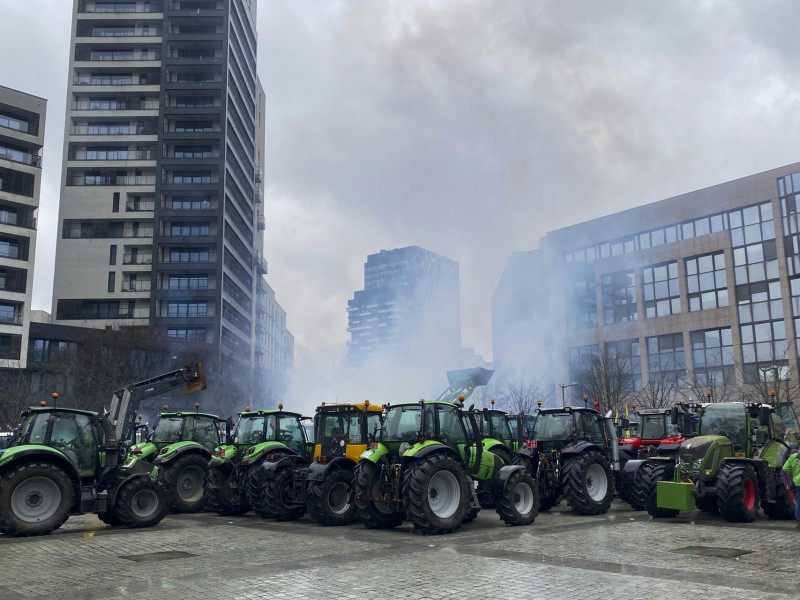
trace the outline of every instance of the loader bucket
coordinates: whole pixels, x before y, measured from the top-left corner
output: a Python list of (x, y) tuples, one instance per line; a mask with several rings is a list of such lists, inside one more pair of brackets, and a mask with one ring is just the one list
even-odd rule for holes
[(657, 481), (657, 508), (663, 508), (674, 509), (683, 511), (688, 510), (693, 510), (695, 507), (694, 486), (692, 483), (688, 483), (667, 481)]
[(474, 387), (482, 386), (487, 384), (495, 371), (480, 367), (472, 368), (448, 371), (447, 376), (451, 387), (466, 387), (471, 384)]

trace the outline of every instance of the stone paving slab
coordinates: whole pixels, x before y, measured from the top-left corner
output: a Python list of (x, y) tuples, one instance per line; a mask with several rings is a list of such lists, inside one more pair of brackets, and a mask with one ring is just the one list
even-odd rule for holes
[[(505, 527), (492, 511), (482, 511), (477, 520), (452, 535), (425, 537), (406, 525), (391, 531), (372, 531), (357, 525), (335, 528), (320, 527), (306, 517), (297, 522), (280, 523), (255, 517), (227, 518), (210, 514), (169, 516), (156, 528), (141, 530), (107, 527), (91, 515), (71, 518), (59, 532), (40, 538), (0, 538), (0, 600), (42, 599), (120, 600), (125, 599), (172, 600), (294, 598), (400, 598), (404, 600), (457, 598), (628, 599), (678, 598), (783, 600), (800, 597), (800, 571), (797, 567), (800, 535), (793, 522), (761, 520), (753, 524), (736, 525), (698, 513), (671, 520), (655, 520), (616, 501), (607, 515), (580, 517), (561, 507), (540, 515), (531, 527)], [(681, 554), (674, 551), (689, 546), (744, 549), (749, 553), (733, 558)]]

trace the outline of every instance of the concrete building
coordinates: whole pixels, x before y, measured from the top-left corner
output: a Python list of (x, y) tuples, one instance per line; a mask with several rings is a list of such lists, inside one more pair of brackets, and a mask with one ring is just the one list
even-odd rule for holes
[(411, 246), (368, 255), (364, 268), (364, 289), (355, 292), (353, 299), (348, 302), (348, 332), (352, 335), (348, 347), (348, 363), (356, 368), (378, 359), (407, 358), (410, 362), (425, 361), (430, 358), (443, 365), (442, 371), (458, 363), (460, 347), (459, 263), (417, 246)]
[(36, 218), (39, 202), (41, 179), (41, 150), (43, 146), (47, 100), (0, 85), (0, 367), (25, 369), (27, 362), (34, 261), (36, 241)]
[(667, 377), (684, 396), (700, 399), (710, 391), (740, 400), (745, 387), (761, 383), (770, 388), (797, 381), (798, 338), (800, 334), (800, 232), (798, 226), (800, 183), (800, 162), (550, 232), (540, 242), (538, 250), (513, 256), (495, 293), (493, 305), (494, 362), (500, 372), (521, 368), (548, 380), (550, 391), (564, 385), (573, 401), (591, 390), (579, 390), (575, 384), (586, 357), (603, 349), (628, 364), (631, 390), (640, 391)]
[(74, 0), (65, 141), (53, 301), (53, 319), (56, 324), (97, 328), (147, 326), (159, 335), (212, 343), (222, 356), (249, 369), (255, 360), (257, 288), (268, 267), (263, 255), (264, 214), (262, 189), (264, 96), (256, 75), (256, 0)]

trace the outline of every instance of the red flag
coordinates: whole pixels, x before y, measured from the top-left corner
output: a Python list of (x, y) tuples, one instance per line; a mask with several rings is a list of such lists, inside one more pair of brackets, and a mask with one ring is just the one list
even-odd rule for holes
[(597, 412), (601, 412), (601, 408), (599, 392), (598, 394), (597, 392), (595, 396), (594, 407)]

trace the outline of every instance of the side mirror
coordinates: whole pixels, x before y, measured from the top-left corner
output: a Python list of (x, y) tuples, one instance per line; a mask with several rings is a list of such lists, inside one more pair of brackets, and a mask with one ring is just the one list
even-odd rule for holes
[(671, 422), (674, 424), (678, 424), (679, 420), (679, 410), (677, 405), (673, 405), (671, 409), (670, 414)]
[(622, 418), (621, 421), (621, 425), (623, 429), (627, 429), (628, 428), (630, 423), (628, 418)]
[(770, 425), (771, 419), (771, 412), (769, 408), (770, 407), (762, 406), (759, 409), (759, 421), (760, 425), (767, 427)]

